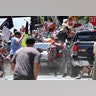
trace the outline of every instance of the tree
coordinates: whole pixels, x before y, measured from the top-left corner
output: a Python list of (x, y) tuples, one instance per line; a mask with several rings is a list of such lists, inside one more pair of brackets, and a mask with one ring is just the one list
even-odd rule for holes
[(89, 16), (78, 16), (78, 20), (82, 20), (81, 19), (85, 21), (85, 24), (88, 24), (89, 20)]

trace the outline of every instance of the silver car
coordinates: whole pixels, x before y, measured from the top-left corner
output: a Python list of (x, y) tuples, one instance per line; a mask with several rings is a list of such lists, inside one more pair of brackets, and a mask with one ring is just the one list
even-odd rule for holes
[(50, 45), (50, 43), (45, 43), (39, 42), (41, 43), (35, 43), (34, 48), (37, 49), (39, 48), (42, 49), (41, 55), (42, 53), (40, 60), (41, 65), (46, 65), (48, 61), (48, 49)]

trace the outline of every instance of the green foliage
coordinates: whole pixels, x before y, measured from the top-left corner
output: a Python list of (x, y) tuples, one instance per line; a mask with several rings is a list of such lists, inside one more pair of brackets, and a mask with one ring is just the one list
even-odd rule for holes
[(40, 21), (42, 25), (44, 22), (44, 16), (40, 16)]
[(78, 20), (79, 20), (83, 19), (86, 23), (86, 25), (89, 21), (89, 16), (78, 16)]

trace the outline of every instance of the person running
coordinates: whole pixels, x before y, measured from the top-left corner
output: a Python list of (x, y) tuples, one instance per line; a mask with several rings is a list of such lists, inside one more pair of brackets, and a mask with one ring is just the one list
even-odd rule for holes
[(23, 47), (16, 51), (16, 52), (11, 61), (11, 68), (14, 72), (14, 78), (12, 79), (17, 80), (37, 80), (38, 73), (39, 71), (39, 67), (40, 59), (41, 55), (40, 52), (33, 48), (34, 44), (35, 44), (35, 40), (32, 36), (28, 36), (26, 40), (26, 43), (27, 47)]

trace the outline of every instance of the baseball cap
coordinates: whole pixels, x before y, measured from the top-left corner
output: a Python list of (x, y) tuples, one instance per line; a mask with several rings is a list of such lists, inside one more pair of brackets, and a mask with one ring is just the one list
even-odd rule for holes
[(26, 40), (26, 43), (29, 44), (34, 44), (35, 42), (35, 38), (31, 37), (33, 36), (28, 36)]
[(14, 34), (20, 34), (21, 36), (21, 32), (19, 31), (15, 31)]

